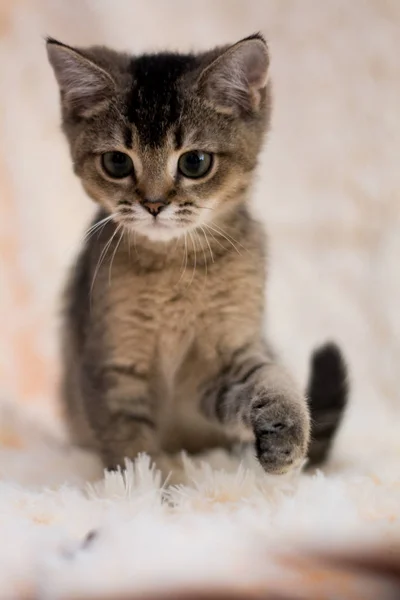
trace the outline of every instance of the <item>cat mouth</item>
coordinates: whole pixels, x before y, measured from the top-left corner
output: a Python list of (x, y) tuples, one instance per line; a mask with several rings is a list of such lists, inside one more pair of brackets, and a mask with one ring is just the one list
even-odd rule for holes
[(152, 216), (138, 209), (130, 210), (123, 209), (119, 214), (116, 221), (122, 224), (131, 232), (144, 236), (153, 241), (167, 241), (178, 238), (184, 235), (187, 230), (192, 229), (195, 225), (192, 220), (187, 215), (165, 214)]
[(150, 230), (159, 230), (174, 229), (179, 225), (174, 220), (170, 219), (161, 219), (157, 217), (147, 218), (144, 219), (135, 215), (129, 215), (128, 218), (125, 214), (122, 219), (117, 221), (123, 222), (129, 229), (136, 228), (143, 230), (149, 229)]
[(156, 218), (148, 225), (153, 229), (170, 229), (171, 227), (172, 226), (168, 223), (164, 221), (164, 222)]
[(191, 222), (187, 221), (187, 220), (183, 223), (181, 219), (171, 218), (163, 218), (158, 216), (151, 219), (152, 220), (147, 220), (141, 224), (144, 230), (159, 231), (169, 231), (184, 230), (190, 226)]
[(178, 229), (178, 224), (173, 222), (168, 222), (160, 220), (156, 218), (149, 222), (144, 224), (140, 227), (141, 231), (145, 234), (149, 233), (152, 237), (158, 234), (163, 235), (161, 234), (166, 234), (174, 232)]
[(146, 220), (145, 222), (141, 220), (130, 219), (125, 224), (129, 229), (129, 230), (146, 237), (153, 241), (169, 241), (178, 238), (184, 234), (185, 228), (182, 224), (174, 220), (169, 220), (154, 218), (151, 220)]

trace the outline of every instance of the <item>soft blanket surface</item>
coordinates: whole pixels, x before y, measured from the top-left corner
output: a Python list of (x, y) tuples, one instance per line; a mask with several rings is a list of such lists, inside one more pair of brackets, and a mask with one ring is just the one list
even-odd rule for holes
[[(247, 590), (283, 590), (294, 598), (333, 598), (343, 585), (341, 598), (358, 598), (355, 589), (361, 589), (363, 598), (379, 598), (375, 582), (352, 582), (350, 575), (322, 575), (314, 564), (307, 564), (307, 552), (324, 552), (339, 547), (365, 548), (371, 543), (390, 545), (400, 537), (400, 488), (398, 428), (381, 414), (365, 418), (350, 415), (335, 449), (335, 455), (326, 471), (309, 475), (294, 473), (280, 478), (263, 474), (251, 455), (239, 460), (217, 452), (194, 462), (187, 460), (188, 485), (162, 492), (160, 476), (144, 455), (134, 465), (128, 462), (126, 472), (103, 475), (96, 459), (72, 448), (46, 429), (26, 420), (15, 408), (3, 404), (1, 408), (0, 450), (0, 598), (83, 598), (112, 597), (119, 592), (164, 592), (200, 588)], [(296, 561), (281, 560), (287, 553), (294, 554)]]

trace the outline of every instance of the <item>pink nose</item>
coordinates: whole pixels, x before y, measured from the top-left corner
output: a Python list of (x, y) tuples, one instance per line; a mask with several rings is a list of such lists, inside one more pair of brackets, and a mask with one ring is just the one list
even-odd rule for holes
[(160, 200), (145, 200), (141, 202), (143, 206), (151, 215), (156, 216), (166, 207), (167, 203), (166, 201)]

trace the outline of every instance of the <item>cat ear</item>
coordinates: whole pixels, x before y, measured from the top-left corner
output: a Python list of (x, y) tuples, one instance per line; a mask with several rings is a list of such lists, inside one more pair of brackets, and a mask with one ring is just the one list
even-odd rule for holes
[(269, 59), (267, 45), (264, 39), (259, 33), (237, 43), (227, 48), (209, 65), (201, 73), (198, 82), (198, 86), (212, 103), (223, 112), (234, 114), (241, 114), (256, 111), (259, 107), (263, 89), (266, 87), (268, 78)]
[(111, 98), (116, 88), (115, 83), (111, 75), (89, 58), (85, 57), (80, 51), (65, 45), (51, 38), (47, 38), (47, 51), (49, 60), (53, 68), (61, 93), (63, 107), (68, 111), (84, 117), (92, 116), (102, 109)]

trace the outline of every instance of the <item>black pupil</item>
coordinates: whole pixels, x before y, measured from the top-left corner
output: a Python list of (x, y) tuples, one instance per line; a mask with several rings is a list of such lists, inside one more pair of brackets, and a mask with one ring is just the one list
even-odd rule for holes
[(112, 162), (115, 169), (117, 173), (122, 173), (126, 171), (129, 167), (130, 160), (128, 156), (126, 154), (119, 152), (115, 152), (112, 156)]
[(201, 173), (205, 165), (205, 157), (204, 153), (198, 152), (192, 152), (185, 155), (184, 161), (184, 169), (188, 174), (197, 175)]
[(189, 170), (193, 170), (195, 173), (201, 166), (202, 161), (203, 163), (204, 158), (203, 154), (191, 153), (186, 157), (186, 165)]
[(123, 177), (128, 175), (132, 170), (132, 162), (129, 156), (121, 152), (114, 151), (116, 152), (110, 152), (103, 155), (103, 164), (105, 169), (111, 176), (118, 177)]

